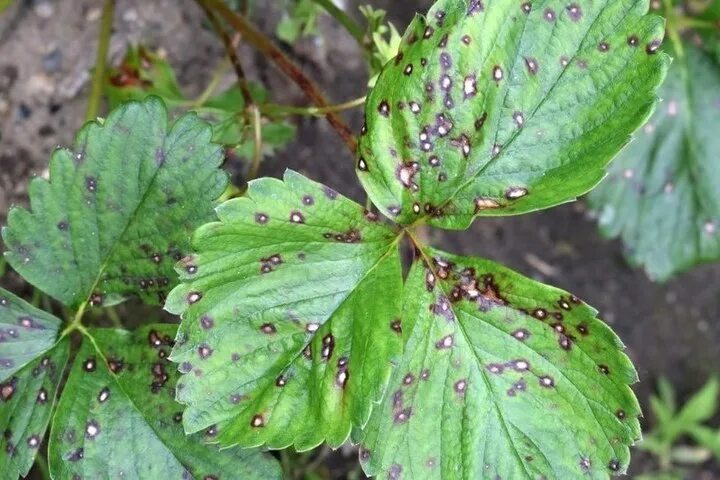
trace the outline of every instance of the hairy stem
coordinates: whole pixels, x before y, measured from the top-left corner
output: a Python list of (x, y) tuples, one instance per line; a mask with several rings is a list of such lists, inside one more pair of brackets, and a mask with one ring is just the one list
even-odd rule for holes
[(255, 148), (252, 163), (248, 173), (247, 181), (257, 178), (262, 158), (262, 150), (263, 146), (262, 133), (262, 121), (259, 108), (255, 104), (249, 105), (249, 111), (251, 115), (251, 120), (253, 127)]
[[(322, 108), (328, 107), (329, 103), (316, 85), (276, 46), (263, 34), (247, 21), (245, 17), (234, 12), (220, 0), (196, 0), (207, 8), (215, 12), (243, 36), (244, 40), (257, 49), (275, 63), (278, 68), (300, 87), (316, 106)], [(334, 112), (328, 112), (324, 116), (340, 136), (350, 151), (354, 154), (357, 148), (357, 142), (350, 129), (344, 121)]]
[(346, 12), (334, 4), (332, 0), (313, 0), (316, 4), (320, 6), (331, 16), (346, 29), (363, 49), (365, 46), (365, 33), (362, 27), (355, 22)]
[(102, 12), (99, 37), (98, 45), (90, 95), (88, 101), (85, 118), (88, 121), (94, 120), (97, 116), (103, 91), (105, 72), (112, 28), (115, 0), (106, 0)]
[(361, 97), (339, 104), (333, 105), (329, 105), (325, 107), (299, 107), (271, 104), (266, 104), (261, 107), (262, 112), (271, 116), (294, 115), (323, 116), (331, 112), (337, 112), (350, 109), (364, 105), (367, 97)]

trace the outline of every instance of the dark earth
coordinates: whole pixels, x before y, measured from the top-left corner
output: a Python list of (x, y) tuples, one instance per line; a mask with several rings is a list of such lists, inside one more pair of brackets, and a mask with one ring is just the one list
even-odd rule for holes
[[(537, 279), (566, 289), (599, 309), (601, 317), (619, 333), (637, 367), (641, 381), (635, 388), (647, 413), (648, 398), (660, 376), (668, 376), (683, 400), (720, 369), (720, 294), (720, 264), (702, 266), (665, 284), (651, 283), (641, 270), (630, 267), (624, 260), (621, 243), (601, 238), (583, 200), (547, 211), (518, 217), (478, 220), (468, 232), (430, 232), (432, 243), (451, 251), (487, 257)], [(0, 223), (4, 223), (6, 210), (13, 204), (27, 204), (27, 180), (36, 175), (47, 175), (48, 156), (58, 144), (70, 144), (84, 116), (91, 68), (94, 61), (101, 2), (94, 0), (18, 0), (0, 16)], [(201, 92), (223, 53), (222, 45), (202, 24), (203, 15), (191, 0), (118, 0), (110, 52), (113, 63), (117, 63), (127, 44), (140, 42), (165, 51), (187, 93), (192, 96)], [(285, 168), (293, 168), (363, 203), (364, 196), (354, 173), (354, 160), (324, 119), (298, 118), (299, 136), (293, 144), (263, 164), (261, 175), (280, 176)], [(366, 94), (367, 72), (354, 40), (328, 17), (319, 22), (322, 35), (284, 48), (309, 76), (319, 83), (333, 102), (340, 103)], [(264, 58), (243, 45), (239, 53), (250, 76), (267, 84), (276, 103), (308, 105), (304, 95), (281, 76)], [(371, 0), (372, 5), (389, 10), (392, 22), (402, 31), (417, 10), (429, 7), (430, 1)], [(331, 478), (347, 478), (347, 472), (355, 467), (356, 455), (349, 447), (327, 457), (324, 468), (330, 469)], [(273, 33), (282, 0), (258, 2), (253, 18), (266, 33)], [(0, 284), (29, 298), (33, 291), (12, 272), (7, 272)], [(631, 476), (656, 469), (653, 459), (636, 451)], [(720, 479), (719, 465), (710, 463), (691, 473), (688, 479)], [(356, 131), (360, 130), (362, 113), (358, 108), (343, 115)], [(124, 305), (119, 312), (134, 318), (142, 315), (140, 306)], [(365, 0), (345, 2), (352, 13)], [(643, 427), (650, 428), (654, 419), (648, 414)], [(234, 79), (229, 75), (225, 84), (230, 85)]]

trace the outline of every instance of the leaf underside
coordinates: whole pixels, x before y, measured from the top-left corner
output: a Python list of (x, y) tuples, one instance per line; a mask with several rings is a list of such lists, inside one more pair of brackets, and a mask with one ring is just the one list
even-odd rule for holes
[(359, 144), (358, 175), (374, 204), (385, 214), (404, 225), (424, 220), (431, 225), (452, 229), (465, 229), (476, 215), (512, 215), (545, 208), (571, 200), (593, 188), (603, 177), (606, 164), (630, 139), (630, 134), (648, 118), (656, 103), (655, 91), (667, 71), (668, 57), (658, 49), (664, 32), (661, 18), (647, 15), (648, 1), (627, 0), (574, 1), (546, 0), (522, 2), (514, 0), (439, 0), (425, 17), (417, 16), (408, 29), (395, 61), (388, 64), (367, 100), (366, 122)]
[(652, 279), (664, 280), (697, 264), (720, 259), (720, 169), (717, 165), (717, 153), (720, 149), (720, 139), (717, 134), (720, 126), (720, 65), (715, 57), (687, 41), (683, 46), (684, 55), (677, 56), (659, 93), (664, 101), (636, 139), (612, 165), (608, 178), (589, 197), (591, 204), (599, 213), (600, 226), (607, 236), (623, 238), (630, 261), (644, 267)]
[(402, 278), (396, 233), (357, 204), (292, 171), (287, 171), (283, 181), (267, 178), (251, 182), (246, 196), (226, 202), (216, 210), (221, 221), (200, 228), (193, 241), (197, 254), (184, 260), (179, 270), (184, 283), (171, 292), (165, 308), (183, 318), (172, 357), (184, 374), (178, 386), (177, 399), (187, 405), (183, 422), (188, 433), (216, 425), (219, 431), (216, 440), (223, 445), (286, 447), (293, 444), (297, 450), (309, 450), (324, 441), (338, 448), (348, 437), (352, 427), (365, 425), (373, 403), (380, 400), (390, 372), (390, 360), (399, 350), (401, 340), (395, 319), (399, 311)]
[(182, 427), (182, 408), (174, 402), (175, 384), (178, 376), (168, 359), (176, 329), (174, 325), (150, 325), (132, 333), (120, 330), (100, 329), (91, 331), (92, 339), (85, 339), (74, 363), (54, 418), (49, 449), (50, 468), (54, 478), (193, 478), (209, 480), (228, 478), (259, 479), (279, 479), (281, 475), (277, 462), (262, 452), (234, 448), (220, 451), (214, 446), (205, 444), (216, 432), (210, 429), (203, 435), (186, 436)]
[(133, 293), (150, 303), (162, 303), (166, 294), (176, 282), (172, 266), (188, 251), (190, 234), (198, 226), (213, 219), (213, 202), (224, 190), (227, 176), (217, 168), (223, 157), (221, 148), (210, 143), (211, 131), (209, 125), (190, 114), (180, 118), (169, 128), (165, 106), (155, 96), (143, 102), (130, 102), (113, 111), (102, 125), (96, 122), (87, 124), (79, 133), (73, 150), (59, 149), (54, 152), (50, 165), (50, 182), (38, 177), (30, 185), (31, 210), (16, 207), (10, 211), (3, 237), (9, 251), (4, 254), (8, 261), (26, 280), (66, 305), (76, 308), (88, 299), (93, 305), (114, 303)]
[(0, 384), (0, 429), (3, 433), (0, 443), (0, 478), (13, 480), (27, 475), (41, 446), (50, 420), (58, 390), (69, 355), (69, 341), (63, 338), (52, 348), (33, 360)]
[(616, 335), (596, 317), (596, 311), (570, 294), (539, 283), (486, 260), (454, 256), (429, 248), (424, 254), (431, 265), (417, 259), (405, 284), (402, 327), (405, 344), (403, 359), (395, 366), (383, 404), (374, 410), (362, 440), (360, 459), (367, 473), (389, 479), (464, 478), (502, 479), (530, 478), (603, 478), (626, 471), (629, 460), (629, 445), (640, 437), (639, 405), (628, 385), (636, 380), (636, 374)]

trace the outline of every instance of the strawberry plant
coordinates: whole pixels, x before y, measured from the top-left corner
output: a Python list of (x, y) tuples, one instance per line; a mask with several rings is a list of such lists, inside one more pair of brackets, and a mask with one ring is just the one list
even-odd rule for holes
[(662, 48), (675, 58), (659, 94), (665, 101), (632, 143), (611, 166), (608, 178), (589, 198), (598, 215), (602, 231), (610, 236), (623, 238), (630, 262), (643, 266), (652, 279), (665, 280), (698, 264), (720, 259), (720, 181), (713, 167), (718, 140), (714, 134), (720, 127), (718, 112), (720, 95), (720, 37), (718, 33), (720, 3), (687, 1), (675, 5), (665, 1), (663, 8), (668, 20), (667, 31), (671, 41)]
[[(8, 263), (26, 280), (71, 311), (66, 322), (4, 291), (0, 292), (0, 427), (4, 429), (2, 468), (11, 477), (27, 474), (50, 423), (48, 458), (52, 478), (151, 478), (158, 473), (183, 478), (279, 478), (279, 465), (262, 450), (359, 444), (359, 461), (367, 474), (384, 478), (604, 478), (627, 471), (630, 445), (640, 437), (639, 405), (630, 387), (637, 375), (618, 338), (581, 299), (484, 259), (447, 253), (423, 242), (426, 228), (464, 230), (478, 217), (523, 214), (570, 201), (592, 189), (604, 175), (606, 165), (653, 112), (669, 60), (660, 48), (664, 23), (642, 2), (622, 0), (571, 3), (458, 0), (440, 0), (410, 24), (393, 59), (383, 68), (365, 102), (365, 122), (357, 141), (319, 91), (287, 57), (224, 2), (200, 0), (238, 75), (237, 104), (203, 101), (188, 105), (166, 66), (141, 50), (132, 51), (118, 72), (95, 71), (98, 88), (124, 74), (109, 93), (119, 104), (105, 119), (89, 123), (79, 131), (74, 147), (53, 152), (48, 180), (37, 178), (30, 186), (30, 208), (13, 208), (3, 233)], [(358, 177), (369, 198), (364, 206), (298, 173), (254, 180), (220, 203), (227, 181), (220, 167), (227, 148), (253, 141), (253, 155), (262, 154), (262, 112), (275, 111), (249, 89), (225, 28), (233, 27), (300, 85), (355, 153)], [(133, 296), (181, 317), (181, 326), (147, 323), (134, 331), (94, 328), (85, 319), (89, 310), (107, 308)], [(390, 46), (382, 32), (362, 44), (375, 62)], [(173, 97), (170, 108), (197, 110), (170, 121), (162, 100), (146, 93)], [(230, 141), (217, 125), (235, 118)], [(199, 117), (210, 102), (220, 111), (206, 121)], [(404, 264), (403, 248), (413, 253)]]

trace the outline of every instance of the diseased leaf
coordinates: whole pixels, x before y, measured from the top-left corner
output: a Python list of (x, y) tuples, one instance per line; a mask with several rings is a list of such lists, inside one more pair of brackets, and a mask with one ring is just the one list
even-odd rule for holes
[(213, 218), (213, 201), (224, 191), (227, 176), (217, 168), (223, 158), (221, 146), (210, 144), (211, 131), (210, 126), (192, 114), (185, 115), (169, 127), (165, 108), (159, 99), (151, 97), (142, 103), (131, 102), (112, 112), (103, 124), (89, 123), (78, 134), (74, 149), (59, 149), (54, 152), (50, 166), (50, 181), (38, 177), (30, 185), (31, 211), (16, 207), (9, 212), (7, 228), (1, 233), (9, 251), (5, 253), (8, 262), (29, 282), (70, 307), (77, 307), (88, 299), (94, 304), (117, 302), (125, 296), (135, 294), (147, 302), (160, 303), (175, 282), (174, 263), (187, 253), (190, 234), (197, 226)]
[(61, 321), (52, 315), (38, 309), (16, 296), (5, 290), (0, 288), (0, 382), (5, 381), (27, 364), (51, 348), (56, 342)]
[(100, 329), (91, 331), (92, 338), (85, 339), (74, 363), (53, 422), (49, 451), (50, 469), (54, 478), (69, 479), (77, 475), (83, 478), (178, 478), (215, 479), (233, 478), (254, 479), (278, 479), (282, 476), (276, 461), (260, 452), (235, 448), (221, 451), (203, 442), (211, 440), (216, 431), (209, 430), (203, 435), (186, 436), (181, 425), (182, 407), (174, 402), (175, 386), (178, 375), (167, 359), (177, 327), (170, 325), (145, 326), (134, 333), (120, 330)]
[(0, 477), (4, 479), (16, 479), (20, 476), (24, 477), (28, 474), (43, 440), (52, 413), (55, 400), (69, 354), (69, 341), (65, 337), (49, 350), (0, 383), (0, 431), (4, 432), (0, 442)]
[[(253, 158), (255, 151), (255, 142), (253, 126), (246, 121), (245, 111), (246, 105), (240, 88), (236, 85), (205, 100), (205, 93), (197, 99), (185, 98), (171, 65), (166, 59), (143, 46), (131, 46), (119, 67), (110, 70), (107, 76), (105, 88), (110, 106), (114, 108), (124, 102), (132, 100), (142, 101), (149, 95), (160, 96), (172, 112), (190, 109), (197, 112), (199, 117), (211, 123), (213, 130), (212, 141), (226, 146), (228, 157), (236, 156), (242, 159)], [(287, 121), (263, 119), (262, 129), (263, 155), (272, 155), (276, 149), (286, 146), (296, 135), (296, 127)], [(269, 92), (257, 83), (249, 82), (248, 89), (253, 100), (259, 105), (268, 103)]]
[(414, 263), (405, 286), (402, 327), (405, 344), (403, 359), (396, 365), (381, 407), (375, 409), (365, 431), (360, 457), (367, 472), (380, 478), (421, 480), (428, 478), (537, 479), (603, 478), (626, 471), (629, 460), (629, 445), (640, 436), (639, 405), (628, 385), (636, 380), (636, 373), (627, 357), (620, 350), (623, 346), (613, 332), (596, 317), (596, 311), (566, 292), (533, 281), (492, 262), (475, 258), (457, 257), (430, 248), (423, 254), (432, 259), (430, 269), (421, 259)]
[(604, 175), (605, 164), (628, 142), (631, 133), (649, 117), (656, 102), (655, 90), (665, 74), (669, 58), (658, 50), (664, 32), (661, 18), (647, 15), (648, 1), (625, 0), (519, 2), (515, 0), (439, 0), (425, 17), (417, 17), (408, 28), (396, 60), (387, 66), (369, 97), (357, 165), (359, 178), (379, 210), (404, 225), (424, 220), (433, 225), (453, 229), (465, 229), (476, 215), (506, 215), (524, 213), (569, 201), (593, 188)]
[(298, 450), (309, 450), (324, 441), (338, 448), (347, 438), (352, 426), (364, 426), (372, 406), (382, 395), (390, 370), (390, 361), (401, 345), (396, 322), (402, 282), (397, 233), (357, 204), (292, 171), (287, 171), (283, 181), (267, 178), (251, 182), (247, 196), (223, 203), (217, 210), (221, 222), (201, 226), (193, 241), (198, 254), (184, 259), (180, 272), (184, 283), (171, 292), (166, 307), (171, 313), (182, 314), (183, 321), (172, 357), (185, 375), (178, 385), (178, 400), (187, 404), (183, 421), (187, 432), (195, 432), (216, 424), (220, 431), (216, 439), (223, 445), (286, 447), (293, 444)]
[(688, 42), (683, 45), (684, 55), (677, 55), (660, 93), (664, 101), (636, 139), (612, 165), (609, 176), (589, 198), (592, 206), (598, 211), (601, 229), (608, 236), (622, 238), (631, 262), (643, 266), (652, 279), (664, 280), (697, 264), (720, 259), (720, 171), (717, 167), (717, 153), (720, 148), (720, 137), (716, 134), (720, 128), (720, 63), (712, 56)]

